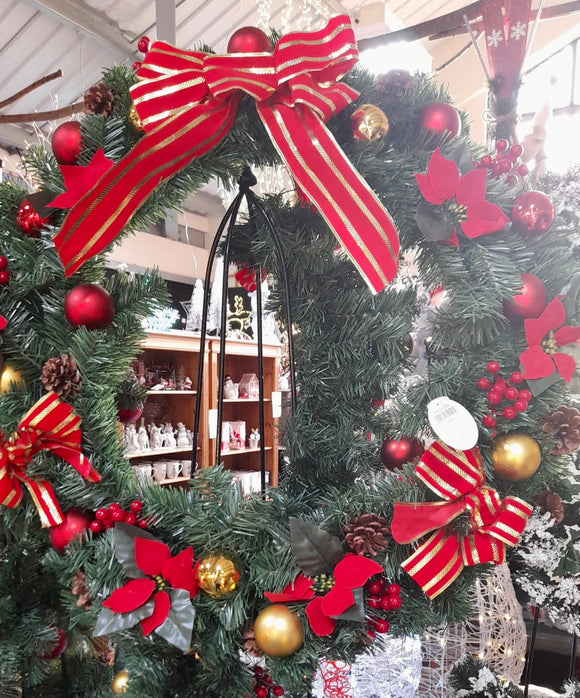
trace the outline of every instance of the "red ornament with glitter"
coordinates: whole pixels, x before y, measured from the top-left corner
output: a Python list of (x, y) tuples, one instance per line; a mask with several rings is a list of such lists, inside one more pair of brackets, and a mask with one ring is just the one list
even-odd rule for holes
[(543, 234), (550, 228), (554, 220), (554, 208), (552, 203), (548, 197), (542, 192), (535, 190), (523, 192), (516, 197), (513, 207), (511, 216), (513, 223), (513, 229), (522, 234)]
[(267, 34), (257, 27), (247, 26), (239, 29), (230, 37), (227, 47), (227, 53), (251, 53), (272, 52), (273, 48), (272, 44)]
[(29, 237), (34, 238), (40, 238), (40, 232), (50, 219), (49, 217), (42, 217), (33, 207), (28, 200), (23, 200), (18, 209), (16, 216), (16, 223), (22, 232)]
[(546, 306), (546, 290), (543, 283), (537, 276), (525, 273), (521, 275), (522, 286), (519, 292), (510, 300), (504, 300), (504, 312), (507, 317), (511, 319), (518, 319), (537, 318)]
[(452, 138), (457, 137), (461, 131), (461, 121), (458, 112), (449, 104), (436, 102), (426, 106), (421, 110), (420, 117), (420, 124), (422, 128), (430, 132), (434, 135), (439, 136), (446, 134)]
[(75, 165), (82, 148), (81, 127), (79, 121), (70, 121), (60, 125), (54, 132), (52, 138), (52, 150), (55, 157), (60, 165)]

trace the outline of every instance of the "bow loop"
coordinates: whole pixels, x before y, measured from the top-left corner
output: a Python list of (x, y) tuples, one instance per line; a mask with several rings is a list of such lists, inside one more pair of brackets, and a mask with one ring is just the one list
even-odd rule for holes
[(39, 441), (39, 435), (37, 431), (27, 428), (20, 429), (6, 442), (0, 446), (1, 449), (5, 452), (7, 460), (14, 466), (20, 468), (27, 465), (38, 449), (36, 448)]

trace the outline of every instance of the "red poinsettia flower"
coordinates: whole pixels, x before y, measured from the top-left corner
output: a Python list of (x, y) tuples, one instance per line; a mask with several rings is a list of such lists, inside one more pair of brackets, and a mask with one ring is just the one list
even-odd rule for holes
[(315, 592), (312, 587), (314, 580), (300, 573), (295, 579), (291, 582), (279, 593), (265, 592), (264, 596), (273, 603), (281, 603), (285, 602), (309, 600), (315, 596)]
[(132, 579), (112, 594), (102, 605), (117, 613), (126, 613), (134, 611), (153, 599), (154, 605), (153, 613), (139, 622), (145, 636), (154, 631), (168, 618), (171, 606), (170, 596), (165, 589), (169, 588), (186, 590), (192, 599), (198, 592), (193, 564), (194, 558), (193, 550), (191, 546), (172, 558), (169, 546), (158, 541), (135, 537), (135, 561), (138, 568), (147, 576), (143, 578)]
[(566, 311), (561, 301), (562, 296), (558, 296), (549, 303), (537, 319), (527, 319), (524, 323), (528, 348), (520, 356), (521, 363), (524, 368), (524, 378), (533, 380), (550, 376), (556, 371), (565, 380), (569, 383), (576, 368), (576, 362), (570, 355), (557, 351), (558, 347), (577, 342), (580, 338), (580, 327), (575, 327), (563, 324), (566, 318)]
[[(423, 197), (431, 204), (440, 205), (455, 198), (455, 203), (450, 205), (450, 213), (458, 218), (463, 233), (470, 239), (502, 230), (510, 220), (500, 207), (486, 200), (486, 187), (487, 169), (474, 169), (461, 176), (456, 162), (443, 157), (438, 147), (430, 158), (426, 174), (414, 174)], [(448, 241), (458, 245), (455, 229)]]
[(114, 161), (106, 157), (102, 148), (96, 151), (96, 152), (87, 166), (68, 165), (61, 165), (60, 167), (66, 189), (66, 192), (60, 194), (51, 202), (47, 204), (47, 208), (72, 208), (97, 182), (114, 164)]
[(7, 325), (7, 319), (0, 315), (0, 330), (4, 329)]

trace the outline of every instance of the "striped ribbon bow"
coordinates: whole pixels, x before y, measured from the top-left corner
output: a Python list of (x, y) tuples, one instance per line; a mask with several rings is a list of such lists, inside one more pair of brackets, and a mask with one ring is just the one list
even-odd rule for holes
[(52, 390), (42, 397), (23, 418), (13, 436), (7, 439), (0, 433), (0, 504), (15, 509), (23, 500), (23, 483), (28, 490), (38, 510), (43, 527), (58, 525), (63, 521), (62, 513), (51, 485), (46, 481), (27, 476), (27, 469), (33, 457), (40, 451), (50, 451), (67, 462), (86, 480), (93, 483), (99, 481), (101, 477), (81, 451), (81, 438), (80, 419), (71, 406), (61, 401)]
[(255, 99), (258, 114), (275, 146), (299, 186), (316, 206), (373, 292), (379, 292), (396, 275), (399, 240), (392, 219), (370, 188), (352, 165), (323, 123), (356, 99), (359, 93), (339, 81), (359, 58), (349, 17), (342, 15), (331, 19), (325, 28), (316, 32), (291, 33), (281, 38), (272, 53), (233, 54), (217, 55), (181, 50), (159, 40), (152, 44), (137, 75), (139, 82), (130, 89), (132, 97), (146, 134), (125, 157), (103, 175), (97, 183), (70, 211), (54, 241), (68, 276), (113, 241), (136, 210), (163, 181), (218, 144), (227, 134), (235, 119), (238, 104), (246, 94)]
[[(497, 491), (486, 486), (480, 453), (477, 448), (465, 451), (455, 449), (436, 441), (424, 454), (415, 469), (417, 476), (433, 491), (447, 501), (415, 504), (396, 502), (391, 527), (393, 538), (400, 543), (413, 542), (435, 530), (401, 566), (418, 583), (429, 598), (434, 598), (455, 581), (465, 566), (487, 563), (502, 564), (506, 558), (505, 545), (516, 546), (533, 507), (518, 498), (509, 496), (502, 501)], [(469, 514), (470, 533), (466, 536), (443, 528), (463, 513)]]

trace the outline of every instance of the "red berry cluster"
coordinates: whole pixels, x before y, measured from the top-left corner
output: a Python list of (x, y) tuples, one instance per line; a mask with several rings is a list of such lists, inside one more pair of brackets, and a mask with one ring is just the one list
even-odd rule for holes
[[(139, 51), (144, 54), (148, 52), (150, 43), (150, 39), (146, 36), (142, 36), (139, 40), (137, 46)], [(132, 68), (136, 72), (142, 67), (142, 62), (138, 61), (134, 61)]]
[(8, 269), (8, 261), (6, 257), (0, 254), (0, 285), (7, 285), (9, 282), (11, 273)]
[(254, 666), (254, 678), (253, 687), (256, 698), (267, 698), (283, 696), (285, 692), (283, 687), (278, 684), (274, 684), (272, 677), (266, 673), (263, 667), (259, 666)]
[[(368, 586), (368, 591), (370, 595), (367, 600), (367, 604), (371, 609), (387, 611), (393, 611), (398, 609), (402, 606), (402, 601), (400, 595), (400, 586), (395, 583), (388, 584), (384, 576), (370, 582)], [(375, 631), (379, 633), (386, 633), (389, 629), (389, 622), (385, 619), (372, 617), (370, 624), (369, 631)]]
[(130, 525), (135, 525), (143, 529), (148, 529), (148, 519), (141, 518), (140, 515), (143, 508), (143, 502), (139, 500), (134, 500), (130, 505), (128, 511), (121, 508), (118, 503), (112, 503), (109, 507), (96, 509), (95, 518), (90, 524), (90, 530), (97, 533), (110, 528), (116, 523), (123, 521)]
[(508, 184), (516, 184), (516, 176), (525, 177), (529, 172), (528, 167), (520, 162), (519, 159), (523, 152), (522, 147), (518, 142), (510, 147), (508, 141), (502, 138), (496, 142), (496, 149), (497, 153), (494, 157), (488, 154), (484, 155), (481, 160), (475, 163), (476, 167), (489, 169), (492, 176), (498, 179), (503, 175), (507, 175), (506, 180)]
[(497, 423), (497, 416), (502, 416), (509, 420), (514, 419), (518, 413), (527, 410), (529, 401), (532, 396), (530, 391), (526, 389), (519, 390), (516, 386), (524, 380), (523, 374), (519, 371), (512, 372), (509, 379), (504, 379), (499, 376), (500, 366), (497, 361), (490, 361), (487, 365), (487, 370), (492, 376), (491, 380), (485, 377), (479, 378), (476, 386), (481, 390), (487, 390), (487, 401), (490, 408), (490, 413), (484, 416), (482, 422), (485, 427), (494, 428)]

